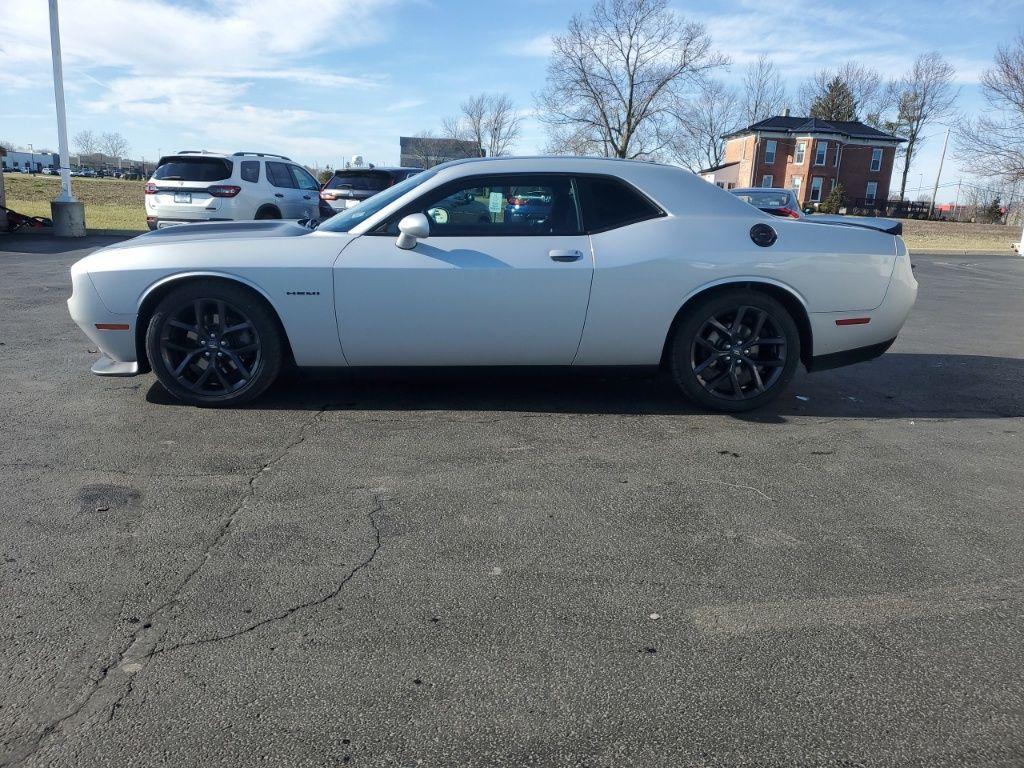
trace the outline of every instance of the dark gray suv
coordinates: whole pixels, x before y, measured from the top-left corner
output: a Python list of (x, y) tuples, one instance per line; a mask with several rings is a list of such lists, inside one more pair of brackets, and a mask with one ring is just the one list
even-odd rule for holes
[(409, 167), (378, 167), (371, 166), (336, 170), (333, 175), (321, 189), (320, 196), (335, 212), (343, 211), (411, 176), (419, 173), (424, 169)]

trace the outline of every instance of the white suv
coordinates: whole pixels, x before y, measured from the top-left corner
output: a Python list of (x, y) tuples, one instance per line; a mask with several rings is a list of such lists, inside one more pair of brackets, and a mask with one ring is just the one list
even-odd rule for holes
[(199, 151), (183, 151), (162, 158), (145, 188), (145, 204), (147, 223), (151, 230), (173, 225), (196, 222), (259, 219), (292, 219), (321, 218), (318, 182), (309, 172), (286, 157), (267, 153), (238, 152), (228, 155)]

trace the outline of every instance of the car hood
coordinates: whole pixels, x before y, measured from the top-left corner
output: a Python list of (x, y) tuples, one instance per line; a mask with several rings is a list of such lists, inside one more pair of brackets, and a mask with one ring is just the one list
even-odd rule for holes
[(131, 245), (150, 245), (158, 243), (216, 239), (245, 239), (271, 237), (295, 237), (309, 234), (312, 230), (305, 226), (294, 221), (269, 220), (259, 221), (237, 221), (184, 224), (155, 230), (136, 237), (130, 241)]
[(806, 221), (813, 223), (830, 224), (859, 227), (876, 230), (895, 235), (902, 234), (902, 222), (891, 219), (861, 216), (849, 216), (826, 214), (813, 214), (805, 217)]

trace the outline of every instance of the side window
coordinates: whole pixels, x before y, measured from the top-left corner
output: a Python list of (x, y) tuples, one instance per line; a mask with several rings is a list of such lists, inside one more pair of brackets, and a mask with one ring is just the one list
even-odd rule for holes
[(391, 218), (384, 230), (389, 234), (398, 234), (397, 222), (403, 217), (412, 213), (424, 213), (430, 222), (430, 236), (487, 236), (574, 235), (580, 233), (579, 209), (570, 179), (566, 176), (509, 176), (477, 177), (461, 180), (432, 190)]
[(298, 166), (292, 165), (288, 167), (290, 171), (296, 187), (300, 189), (318, 191), (319, 185), (314, 177), (304, 169)]
[(260, 162), (251, 160), (241, 161), (241, 178), (245, 181), (255, 183), (259, 181), (260, 171)]
[(603, 177), (579, 177), (576, 181), (580, 194), (583, 211), (584, 226), (587, 232), (600, 232), (659, 217), (665, 215), (663, 211), (634, 189), (618, 179)]
[(267, 162), (266, 165), (268, 179), (273, 186), (283, 188), (295, 188), (296, 185), (289, 171), (288, 167), (285, 163), (275, 162)]

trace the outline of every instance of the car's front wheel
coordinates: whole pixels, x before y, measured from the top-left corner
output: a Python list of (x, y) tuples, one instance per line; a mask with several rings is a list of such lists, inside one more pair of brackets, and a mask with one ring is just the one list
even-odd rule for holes
[(795, 321), (783, 305), (768, 295), (745, 289), (735, 289), (712, 295), (695, 303), (679, 320), (672, 338), (669, 363), (673, 378), (686, 395), (701, 405), (718, 411), (739, 412), (757, 408), (775, 399), (786, 387), (794, 375), (800, 359), (800, 337)]
[(281, 368), (283, 344), (278, 324), (264, 301), (242, 286), (215, 280), (204, 280), (190, 283), (172, 291), (158, 304), (149, 322), (146, 339), (146, 350), (152, 369), (163, 386), (174, 396), (188, 403), (203, 406), (232, 406), (252, 400), (261, 394), (273, 383)]

